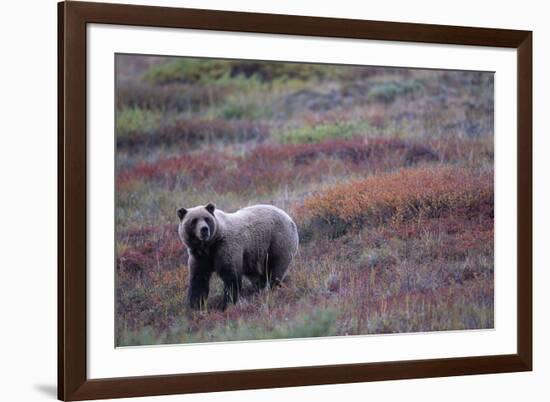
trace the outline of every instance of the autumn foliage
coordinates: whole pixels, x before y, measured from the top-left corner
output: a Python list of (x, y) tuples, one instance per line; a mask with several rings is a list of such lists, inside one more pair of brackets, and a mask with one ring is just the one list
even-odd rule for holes
[[(491, 73), (392, 68), (116, 55), (116, 342), (118, 346), (220, 341), (480, 329), (494, 328), (494, 298), (493, 77)], [(297, 223), (300, 239), (299, 251), (280, 289), (257, 292), (246, 281), (239, 302), (222, 311), (222, 283), (214, 277), (206, 307), (199, 312), (188, 309), (185, 302), (188, 277), (187, 252), (178, 237), (176, 208), (200, 205), (212, 202), (229, 213), (250, 204), (267, 203), (285, 209)]]
[(420, 220), (440, 217), (448, 212), (466, 219), (483, 214), (493, 216), (493, 180), (491, 174), (473, 172), (462, 168), (445, 166), (436, 168), (427, 167), (414, 169), (404, 169), (389, 173), (380, 174), (334, 186), (326, 191), (307, 197), (301, 209), (305, 218), (323, 220), (330, 224), (346, 224), (358, 227), (365, 225), (377, 225), (388, 221), (401, 222), (412, 219)]

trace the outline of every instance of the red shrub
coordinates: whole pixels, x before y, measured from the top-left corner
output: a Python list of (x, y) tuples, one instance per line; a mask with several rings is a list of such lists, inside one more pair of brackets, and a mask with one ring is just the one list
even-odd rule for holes
[(149, 272), (166, 269), (170, 270), (181, 265), (184, 261), (185, 250), (178, 237), (175, 225), (164, 225), (166, 226), (149, 227), (117, 233), (117, 243), (125, 245), (121, 251), (117, 253), (117, 268), (121, 271), (129, 273), (138, 272), (143, 276), (143, 272)]
[(122, 185), (134, 180), (157, 180), (172, 186), (177, 184), (192, 185), (199, 188), (211, 188), (219, 192), (244, 190), (248, 189), (265, 190), (291, 183), (297, 180), (301, 183), (317, 180), (328, 174), (338, 173), (345, 175), (355, 172), (374, 172), (425, 161), (438, 160), (438, 155), (429, 148), (395, 139), (366, 139), (358, 138), (350, 140), (330, 140), (314, 144), (282, 145), (266, 145), (258, 146), (244, 155), (234, 156), (210, 150), (197, 153), (192, 153), (151, 163), (138, 165), (128, 170), (121, 171), (117, 177), (117, 184)]

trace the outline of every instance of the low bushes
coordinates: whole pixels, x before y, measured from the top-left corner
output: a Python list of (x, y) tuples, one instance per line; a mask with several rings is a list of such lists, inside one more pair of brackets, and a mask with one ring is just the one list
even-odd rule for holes
[(423, 84), (418, 81), (414, 80), (409, 81), (395, 82), (387, 82), (378, 84), (371, 88), (368, 93), (368, 98), (378, 101), (389, 103), (393, 102), (398, 96), (412, 93), (417, 91), (423, 88)]
[(153, 226), (130, 230), (126, 230), (116, 235), (119, 240), (119, 246), (117, 249), (117, 269), (121, 278), (128, 276), (138, 276), (142, 279), (145, 279), (156, 272), (151, 267), (170, 270), (184, 262), (183, 257), (184, 248), (178, 238), (176, 225)]
[(191, 112), (216, 105), (228, 94), (229, 89), (224, 87), (215, 87), (197, 86), (181, 84), (174, 84), (166, 86), (155, 86), (136, 82), (131, 84), (121, 84), (117, 87), (116, 100), (116, 105), (119, 110), (126, 107), (158, 110), (164, 112), (170, 110), (178, 112), (186, 111)]
[(339, 236), (351, 228), (367, 225), (378, 225), (389, 221), (400, 222), (413, 219), (418, 220), (437, 217), (446, 212), (450, 212), (468, 217), (481, 215), (493, 215), (493, 180), (491, 174), (482, 174), (456, 167), (443, 167), (431, 168), (425, 167), (416, 169), (407, 169), (378, 175), (334, 186), (327, 191), (310, 196), (305, 200), (300, 212), (304, 220), (309, 222), (309, 231), (320, 231), (333, 236)]
[(240, 119), (258, 120), (263, 119), (269, 119), (273, 114), (272, 100), (266, 98), (264, 93), (256, 94), (252, 94), (245, 92), (238, 92), (228, 96), (224, 99), (224, 103), (217, 108), (212, 109), (212, 114), (219, 118), (231, 120)]
[(161, 119), (161, 113), (155, 110), (143, 109), (136, 107), (126, 107), (117, 111), (116, 120), (116, 126), (117, 142), (120, 140), (124, 141), (128, 136), (132, 136), (137, 132), (152, 132), (158, 125)]
[[(117, 135), (117, 148), (130, 148), (146, 146), (180, 144), (191, 147), (204, 143), (238, 143), (256, 139), (259, 143), (269, 135), (268, 127), (260, 123), (254, 123), (246, 120), (229, 121), (222, 119), (205, 120), (197, 118), (193, 119), (177, 119), (168, 123), (160, 122), (156, 125), (145, 124), (138, 126), (126, 124), (124, 125), (126, 135)], [(117, 123), (118, 130), (119, 124), (120, 119)]]
[(357, 68), (345, 68), (338, 66), (314, 64), (279, 62), (269, 62), (237, 60), (202, 59), (182, 58), (175, 58), (165, 63), (151, 66), (144, 76), (145, 81), (155, 84), (167, 84), (175, 82), (192, 83), (209, 83), (242, 77), (248, 78), (255, 77), (262, 81), (273, 81), (322, 79), (328, 77), (334, 78), (347, 75), (361, 69)]
[(253, 189), (257, 191), (273, 190), (279, 186), (295, 183), (305, 183), (319, 179), (328, 174), (339, 174), (347, 176), (351, 173), (365, 174), (418, 163), (438, 160), (437, 154), (429, 148), (399, 140), (378, 139), (372, 140), (354, 139), (349, 141), (339, 140), (331, 140), (314, 144), (284, 145), (260, 145), (243, 155), (229, 155), (223, 152), (215, 152), (211, 151), (192, 153), (151, 163), (141, 164), (120, 172), (117, 177), (117, 183), (123, 184), (133, 180), (152, 180), (172, 186), (179, 185), (193, 185), (196, 189), (207, 188), (220, 192)]

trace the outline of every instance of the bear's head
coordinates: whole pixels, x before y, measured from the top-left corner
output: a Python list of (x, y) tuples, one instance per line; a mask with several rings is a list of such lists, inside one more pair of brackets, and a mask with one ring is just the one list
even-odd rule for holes
[(208, 244), (214, 239), (217, 232), (217, 220), (215, 216), (215, 204), (209, 203), (205, 206), (198, 206), (190, 209), (180, 208), (176, 211), (180, 221), (178, 230), (179, 236), (183, 243), (190, 249), (200, 248)]

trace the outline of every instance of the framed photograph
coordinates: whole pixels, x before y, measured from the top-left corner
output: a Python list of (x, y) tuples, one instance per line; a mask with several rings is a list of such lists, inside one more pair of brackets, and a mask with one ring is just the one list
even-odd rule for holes
[(58, 396), (62, 401), (521, 371), (532, 370), (532, 32), (523, 31), (80, 2), (59, 2), (59, 147)]

